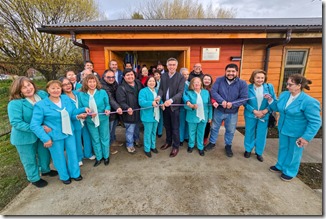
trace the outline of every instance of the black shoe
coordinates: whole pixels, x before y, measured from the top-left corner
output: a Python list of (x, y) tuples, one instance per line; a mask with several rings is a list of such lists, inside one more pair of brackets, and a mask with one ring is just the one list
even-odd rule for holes
[(272, 172), (280, 172), (282, 171), (275, 166), (272, 166), (268, 169)]
[(111, 159), (107, 158), (105, 159), (104, 160), (104, 165), (107, 166), (109, 165), (110, 160)]
[(151, 156), (151, 152), (145, 152), (144, 150), (145, 155), (150, 158)]
[(192, 153), (193, 152), (193, 148), (189, 147), (188, 146), (187, 151), (188, 153)]
[(155, 148), (150, 150), (152, 151), (152, 152), (156, 154), (158, 153), (158, 150)]
[(294, 178), (289, 176), (288, 176), (282, 173), (280, 177), (283, 181), (287, 181), (287, 182), (292, 180)]
[(83, 178), (81, 175), (80, 176), (76, 178), (71, 178), (76, 181), (81, 181)]
[(42, 179), (37, 180), (39, 181), (33, 182), (32, 183), (32, 184), (39, 188), (45, 187), (48, 183), (48, 182)]
[(58, 172), (55, 170), (50, 170), (50, 172), (40, 174), (43, 176), (48, 176), (53, 177), (58, 175)]
[(215, 146), (215, 144), (209, 142), (204, 148), (205, 151), (212, 150)]
[(245, 151), (244, 154), (245, 159), (246, 158), (250, 158), (251, 154), (251, 152), (249, 152)]
[(204, 150), (199, 150), (199, 154), (200, 156), (204, 156), (205, 155)]
[(188, 144), (189, 140), (190, 139), (184, 139), (184, 142), (185, 140)]
[(141, 144), (139, 142), (135, 141), (134, 144), (134, 146), (138, 147), (136, 148), (141, 148)]
[(258, 161), (263, 162), (263, 160), (264, 160), (262, 156), (257, 154), (257, 160), (260, 160)]
[(102, 160), (96, 160), (94, 164), (94, 167), (98, 166), (98, 164), (99, 166)]
[(233, 155), (232, 148), (231, 150), (231, 145), (226, 145), (225, 148), (226, 154), (228, 157), (232, 157)]
[(71, 179), (70, 178), (67, 180), (62, 180), (63, 183), (67, 185), (71, 183)]
[(180, 146), (183, 146), (183, 142), (180, 142)]
[(158, 138), (161, 138), (163, 136), (161, 135), (157, 135)]

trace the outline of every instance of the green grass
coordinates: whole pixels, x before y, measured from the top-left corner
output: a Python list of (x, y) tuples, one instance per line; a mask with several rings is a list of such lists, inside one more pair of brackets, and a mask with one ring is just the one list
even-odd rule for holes
[[(19, 156), (15, 147), (10, 144), (10, 133), (0, 137), (0, 211), (18, 194), (30, 183), (26, 180), (26, 175), (20, 160)], [(7, 114), (7, 107), (9, 100), (9, 89), (12, 81), (0, 81), (0, 117), (1, 121), (0, 126), (0, 136), (10, 131), (11, 127), (10, 126)], [(36, 86), (40, 89), (44, 89), (46, 85), (46, 81), (35, 81)]]

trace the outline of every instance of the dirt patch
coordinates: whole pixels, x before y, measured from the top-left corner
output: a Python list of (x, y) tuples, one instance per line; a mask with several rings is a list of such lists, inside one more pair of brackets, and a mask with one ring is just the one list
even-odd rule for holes
[(311, 188), (314, 189), (322, 189), (323, 180), (323, 176), (322, 163), (301, 163), (300, 166), (299, 172), (297, 176), (297, 177)]
[[(297, 176), (297, 177), (311, 188), (314, 189), (322, 189), (323, 179), (322, 163), (301, 163), (300, 166), (299, 172)], [(278, 138), (278, 131), (277, 127), (273, 127), (275, 128), (268, 128), (267, 138)], [(322, 138), (322, 126), (316, 135), (315, 138)], [(238, 127), (237, 129), (240, 133), (244, 135), (245, 133), (245, 128), (243, 127)]]

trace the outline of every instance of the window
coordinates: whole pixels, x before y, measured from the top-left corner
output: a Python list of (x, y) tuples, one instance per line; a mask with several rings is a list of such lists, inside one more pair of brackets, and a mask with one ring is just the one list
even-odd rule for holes
[(282, 85), (282, 91), (286, 90), (286, 83), (288, 79), (288, 77), (292, 74), (296, 74), (296, 73), (300, 74), (304, 74), (305, 69), (307, 60), (308, 53), (308, 49), (290, 49), (286, 51), (286, 57), (284, 71), (284, 75)]

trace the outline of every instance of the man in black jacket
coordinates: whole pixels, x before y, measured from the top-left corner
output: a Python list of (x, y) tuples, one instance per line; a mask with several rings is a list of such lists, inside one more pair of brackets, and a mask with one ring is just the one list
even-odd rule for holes
[(115, 79), (115, 75), (114, 72), (109, 69), (108, 69), (106, 70), (105, 70), (100, 81), (103, 89), (106, 91), (109, 97), (109, 100), (111, 108), (111, 112), (115, 112), (117, 113), (110, 114), (110, 147), (111, 150), (110, 153), (113, 154), (117, 153), (118, 151), (112, 149), (112, 146), (119, 146), (122, 144), (116, 141), (116, 133), (115, 135), (117, 125), (119, 120), (119, 115), (122, 115), (122, 109), (116, 99), (116, 93), (118, 86), (118, 84)]
[(196, 63), (193, 68), (193, 71), (190, 72), (188, 79), (189, 83), (194, 77), (198, 77), (202, 79), (204, 75), (204, 73), (202, 71), (202, 67), (201, 63)]
[(123, 113), (122, 117), (126, 130), (126, 144), (128, 152), (132, 154), (136, 153), (134, 146), (135, 142), (139, 142), (140, 138), (139, 134), (140, 116), (140, 110), (134, 111), (132, 110), (140, 108), (138, 101), (138, 96), (139, 92), (143, 87), (140, 81), (135, 78), (135, 72), (131, 69), (125, 69), (123, 73), (123, 79), (124, 79), (117, 89), (116, 97), (117, 101), (123, 110), (127, 110), (127, 113)]
[(169, 157), (175, 157), (178, 153), (180, 144), (179, 121), (179, 106), (174, 106), (170, 104), (181, 104), (182, 97), (184, 89), (185, 79), (181, 74), (176, 72), (177, 67), (179, 62), (174, 58), (169, 58), (167, 61), (168, 72), (162, 75), (159, 90), (158, 95), (164, 103), (163, 110), (163, 121), (166, 132), (166, 143), (160, 147), (163, 151), (171, 146), (173, 146), (172, 150)]

